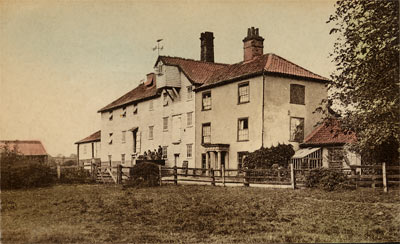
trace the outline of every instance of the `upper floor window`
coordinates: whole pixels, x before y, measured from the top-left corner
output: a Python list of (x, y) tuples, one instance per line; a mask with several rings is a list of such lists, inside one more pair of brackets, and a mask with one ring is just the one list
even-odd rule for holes
[(202, 110), (211, 110), (211, 91), (207, 91), (202, 94)]
[(149, 126), (149, 135), (148, 136), (149, 140), (152, 140), (153, 138), (153, 134), (154, 126)]
[(112, 121), (113, 119), (113, 113), (111, 110), (109, 113), (109, 121)]
[(187, 127), (191, 127), (193, 124), (192, 118), (193, 116), (193, 112), (188, 112), (187, 115)]
[(163, 131), (168, 131), (168, 117), (164, 117), (163, 120)]
[(112, 144), (113, 140), (113, 133), (109, 133), (109, 139), (108, 143), (111, 144)]
[(203, 145), (205, 143), (211, 143), (211, 125), (210, 123), (206, 123), (202, 125), (202, 141)]
[(193, 96), (193, 91), (192, 86), (187, 86), (187, 100), (191, 100)]
[(120, 116), (120, 117), (125, 118), (126, 116), (126, 107), (124, 107), (122, 108), (122, 112)]
[(137, 104), (133, 104), (133, 114), (137, 114), (138, 110), (138, 105)]
[(245, 141), (249, 140), (249, 133), (248, 118), (241, 118), (239, 119), (238, 120), (238, 141)]
[(238, 85), (238, 104), (245, 103), (249, 102), (249, 83), (247, 82)]
[(305, 103), (305, 86), (296, 84), (290, 84), (290, 103), (293, 104), (299, 104), (304, 105)]
[(295, 142), (302, 142), (304, 138), (304, 118), (291, 117), (290, 120), (290, 141)]
[(150, 100), (149, 103), (149, 110), (152, 111), (153, 109), (153, 100)]
[(156, 72), (158, 75), (162, 75), (163, 71), (163, 64), (161, 62), (157, 65), (156, 70)]
[(163, 95), (163, 106), (167, 106), (168, 104), (168, 95), (166, 90)]
[(122, 131), (122, 138), (121, 136), (122, 143), (126, 143), (126, 131)]

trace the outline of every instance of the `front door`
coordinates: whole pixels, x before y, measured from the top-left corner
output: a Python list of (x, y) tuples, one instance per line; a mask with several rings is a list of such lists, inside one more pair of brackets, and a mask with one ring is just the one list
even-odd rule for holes
[(178, 164), (179, 162), (179, 154), (174, 154), (174, 166), (180, 165)]

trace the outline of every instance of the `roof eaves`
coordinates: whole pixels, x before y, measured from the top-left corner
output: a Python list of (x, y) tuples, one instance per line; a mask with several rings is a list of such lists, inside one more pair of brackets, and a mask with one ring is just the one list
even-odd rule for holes
[(96, 112), (101, 113), (114, 110), (120, 108), (125, 107), (123, 106), (128, 106), (132, 104), (138, 103), (155, 98), (160, 96), (158, 89), (157, 88), (157, 93), (155, 95), (142, 98), (135, 100), (130, 101), (125, 103), (113, 106), (105, 109), (104, 107)]
[(229, 79), (225, 80), (222, 80), (214, 83), (208, 84), (203, 84), (203, 85), (199, 87), (194, 89), (195, 92), (199, 92), (204, 90), (209, 89), (220, 86), (228, 84), (239, 80), (251, 78), (258, 76), (263, 74), (263, 71), (258, 71), (256, 72), (255, 72), (243, 75)]

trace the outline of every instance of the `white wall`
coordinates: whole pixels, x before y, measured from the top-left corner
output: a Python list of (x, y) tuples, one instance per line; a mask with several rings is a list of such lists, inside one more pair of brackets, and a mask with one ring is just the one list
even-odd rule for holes
[(86, 143), (83, 143), (79, 144), (79, 160), (93, 159), (92, 158), (92, 145), (93, 143), (94, 154), (94, 158), (100, 158), (101, 150), (101, 143), (99, 142), (90, 142)]
[[(183, 74), (179, 71), (180, 81), (179, 98), (173, 101), (168, 97), (168, 106), (163, 106), (163, 94), (159, 97), (152, 99), (154, 108), (150, 111), (150, 100), (144, 101), (137, 104), (138, 110), (138, 114), (133, 114), (133, 105), (126, 106), (126, 118), (118, 116), (122, 113), (122, 108), (113, 110), (113, 120), (109, 122), (109, 112), (101, 113), (101, 137), (102, 146), (101, 161), (108, 161), (108, 155), (112, 155), (112, 161), (121, 161), (121, 154), (125, 154), (126, 164), (130, 164), (133, 151), (133, 134), (128, 130), (134, 127), (139, 127), (138, 131), (141, 135), (141, 149), (139, 153), (143, 154), (144, 150), (151, 150), (158, 149), (158, 146), (168, 146), (168, 151), (167, 165), (174, 166), (174, 154), (179, 154), (178, 166), (182, 165), (183, 159), (188, 161), (191, 168), (194, 164), (195, 149), (193, 145), (193, 150), (191, 159), (186, 157), (186, 145), (189, 144), (194, 144), (194, 128), (195, 118), (193, 113), (193, 126), (189, 127), (186, 126), (187, 112), (194, 112), (194, 92), (192, 99), (188, 100), (186, 86), (192, 85)], [(180, 143), (172, 144), (172, 133), (173, 129), (172, 116), (181, 116), (182, 125), (180, 129), (181, 140)], [(163, 118), (168, 116), (168, 130), (163, 132)], [(149, 139), (149, 126), (154, 126), (153, 139)], [(122, 144), (122, 131), (126, 131), (126, 142)], [(113, 143), (109, 145), (109, 133), (113, 133)], [(157, 76), (157, 80), (162, 79)]]

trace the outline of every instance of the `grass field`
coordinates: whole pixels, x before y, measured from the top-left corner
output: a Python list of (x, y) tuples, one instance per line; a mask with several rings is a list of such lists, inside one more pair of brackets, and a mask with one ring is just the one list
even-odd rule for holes
[(1, 227), (2, 243), (161, 243), (248, 243), (293, 242), (351, 242), (400, 241), (400, 193), (393, 191), (385, 195), (381, 190), (365, 189), (353, 191), (327, 193), (317, 190), (298, 190), (231, 187), (191, 186), (170, 186), (136, 189), (132, 188), (124, 189), (119, 186), (89, 185), (59, 185), (51, 187), (27, 190), (1, 191)]

